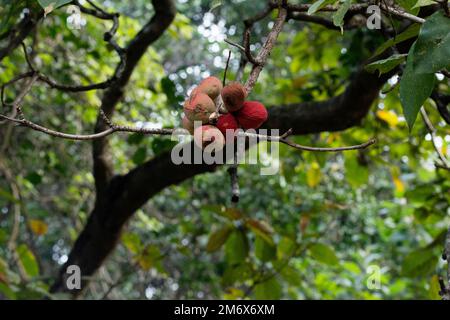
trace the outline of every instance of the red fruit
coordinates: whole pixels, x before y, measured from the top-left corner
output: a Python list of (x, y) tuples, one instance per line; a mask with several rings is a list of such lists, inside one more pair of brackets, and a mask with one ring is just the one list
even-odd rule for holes
[(222, 91), (221, 94), (224, 104), (228, 111), (233, 112), (238, 111), (242, 107), (244, 102), (247, 95), (246, 89), (239, 83), (234, 82), (225, 86)]
[[(225, 143), (225, 140), (223, 135), (218, 128), (211, 125), (205, 125), (196, 128), (194, 132), (194, 140), (195, 144), (199, 147), (204, 148), (210, 145), (214, 145), (214, 149), (217, 151), (222, 149)], [(212, 151), (209, 147), (208, 149)]]
[(188, 130), (191, 135), (194, 133), (194, 123), (191, 121), (185, 116), (184, 116), (182, 120), (182, 125), (184, 129)]
[(268, 117), (268, 113), (264, 105), (257, 101), (245, 101), (242, 108), (236, 113), (236, 117), (238, 122), (242, 128), (247, 129), (257, 129), (266, 121)]
[(217, 78), (212, 76), (203, 80), (199, 85), (196, 90), (199, 92), (206, 94), (213, 100), (217, 98), (222, 90), (222, 82)]
[(239, 126), (236, 119), (231, 113), (227, 113), (220, 116), (217, 121), (216, 126), (222, 133), (225, 137), (226, 139), (227, 137), (227, 130), (231, 130), (236, 131), (239, 127)]
[(187, 118), (191, 121), (200, 121), (203, 123), (208, 123), (209, 117), (212, 113), (216, 111), (216, 107), (214, 102), (208, 95), (201, 93), (195, 93), (187, 100), (185, 101), (184, 106), (184, 111)]

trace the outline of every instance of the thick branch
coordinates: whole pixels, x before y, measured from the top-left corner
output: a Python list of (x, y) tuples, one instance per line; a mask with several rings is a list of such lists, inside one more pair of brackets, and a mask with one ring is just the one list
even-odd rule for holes
[[(124, 57), (125, 63), (120, 73), (118, 77), (111, 87), (104, 92), (101, 108), (109, 119), (112, 117), (115, 107), (122, 97), (125, 88), (137, 64), (149, 46), (160, 37), (174, 19), (176, 12), (175, 6), (172, 0), (166, 0), (162, 1), (152, 0), (155, 13), (151, 20), (147, 23), (127, 46)], [(101, 196), (104, 189), (113, 174), (110, 153), (108, 150), (108, 143), (106, 139), (101, 139), (94, 141), (93, 146), (94, 175), (96, 184), (97, 196)], [(109, 129), (108, 125), (99, 113), (95, 129), (95, 133), (99, 133)], [(117, 68), (121, 68), (120, 64)]]

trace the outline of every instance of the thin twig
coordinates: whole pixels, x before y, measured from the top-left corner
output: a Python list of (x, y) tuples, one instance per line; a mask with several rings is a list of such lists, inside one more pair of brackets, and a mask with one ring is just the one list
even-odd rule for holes
[(404, 18), (416, 23), (423, 24), (425, 21), (425, 19), (416, 16), (404, 11), (401, 9), (390, 6), (388, 6), (382, 3), (380, 3), (380, 8), (384, 11), (391, 14), (401, 18)]
[(250, 38), (251, 30), (248, 26), (244, 32), (244, 52), (249, 62), (256, 66), (261, 65), (262, 63), (259, 59), (254, 57), (251, 52), (250, 43)]
[(356, 145), (341, 147), (314, 147), (297, 144), (287, 139), (292, 133), (292, 129), (287, 131), (287, 132), (280, 136), (274, 136), (258, 134), (253, 133), (249, 132), (238, 132), (237, 135), (242, 136), (263, 140), (282, 143), (299, 150), (317, 152), (336, 152), (353, 150), (364, 149), (373, 144), (376, 143), (376, 139), (371, 139), (364, 143)]
[(256, 83), (260, 73), (262, 70), (277, 40), (278, 36), (281, 32), (287, 17), (287, 10), (284, 8), (279, 8), (277, 18), (262, 48), (259, 52), (256, 58), (255, 58), (258, 64), (253, 64), (253, 68), (247, 81), (245, 85), (246, 90), (249, 94)]
[(0, 114), (0, 118), (7, 120), (46, 134), (60, 138), (72, 140), (82, 140), (82, 141), (99, 139), (110, 135), (115, 132), (122, 132), (139, 133), (153, 135), (171, 135), (174, 131), (174, 129), (149, 129), (136, 127), (126, 126), (119, 126), (115, 125), (112, 127), (99, 133), (83, 135), (79, 134), (70, 134), (57, 131), (41, 126), (35, 123), (25, 119), (21, 119), (11, 118), (7, 116)]
[(223, 78), (223, 82), (222, 83), (224, 87), (226, 84), (226, 79), (227, 73), (229, 66), (229, 64), (231, 56), (231, 50), (230, 51), (229, 49), (228, 56), (225, 69), (224, 72)]
[(420, 110), (421, 115), (424, 122), (428, 130), (431, 137), (431, 141), (434, 148), (441, 162), (441, 165), (445, 168), (450, 169), (448, 162), (445, 156), (437, 145), (436, 141), (436, 137), (435, 134), (436, 130), (428, 116), (423, 106)]
[(244, 53), (245, 53), (245, 48), (239, 44), (233, 42), (228, 39), (225, 39), (224, 41), (229, 44), (233, 46), (234, 46), (240, 50)]

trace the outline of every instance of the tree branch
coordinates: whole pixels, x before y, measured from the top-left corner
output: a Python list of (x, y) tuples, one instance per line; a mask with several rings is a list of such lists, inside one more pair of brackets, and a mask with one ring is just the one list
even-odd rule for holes
[[(151, 20), (147, 23), (131, 41), (125, 49), (124, 60), (125, 62), (123, 66), (119, 65), (116, 70), (117, 80), (104, 93), (101, 104), (101, 109), (108, 118), (112, 118), (115, 107), (121, 99), (123, 95), (124, 89), (130, 78), (137, 64), (149, 46), (160, 37), (171, 23), (175, 16), (176, 12), (175, 6), (173, 0), (166, 0), (162, 1), (152, 0), (155, 13)], [(105, 138), (94, 141), (93, 146), (94, 175), (97, 193), (97, 196), (101, 196), (107, 184), (113, 175), (110, 153), (107, 140)], [(102, 115), (98, 114), (95, 133), (100, 133), (110, 129), (108, 125), (104, 120)]]

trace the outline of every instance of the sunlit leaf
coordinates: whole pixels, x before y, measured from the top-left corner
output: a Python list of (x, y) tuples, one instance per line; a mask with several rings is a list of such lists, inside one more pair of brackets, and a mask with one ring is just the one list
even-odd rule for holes
[(284, 238), (281, 238), (277, 246), (277, 255), (278, 259), (283, 259), (292, 256), (296, 247), (296, 246), (295, 242), (291, 239), (287, 237), (282, 237)]
[(18, 246), (17, 251), (20, 263), (26, 273), (29, 277), (34, 277), (39, 275), (39, 267), (37, 263), (36, 259), (34, 255), (28, 247), (27, 245), (23, 244), (22, 244)]
[(42, 235), (46, 234), (48, 230), (48, 226), (44, 221), (35, 219), (30, 219), (29, 222), (30, 229), (31, 229), (33, 233), (39, 236)]
[(126, 248), (131, 252), (135, 254), (139, 253), (142, 249), (143, 245), (138, 235), (134, 233), (126, 233), (122, 235), (122, 241)]
[(307, 172), (307, 183), (309, 187), (313, 188), (319, 184), (322, 176), (319, 164), (317, 162), (313, 162), (310, 166)]
[(416, 0), (397, 0), (398, 4), (408, 12), (414, 14), (415, 16), (418, 12), (414, 5), (416, 4)]
[(442, 299), (439, 293), (440, 291), (439, 277), (437, 275), (433, 275), (431, 278), (430, 283), (429, 296), (431, 300), (442, 300)]
[(149, 245), (145, 247), (145, 248), (136, 258), (140, 267), (144, 270), (149, 270), (152, 268), (156, 268), (160, 271), (163, 272), (161, 262), (162, 256), (160, 251), (158, 247), (154, 245)]
[(377, 117), (385, 122), (391, 127), (393, 128), (396, 127), (399, 121), (397, 114), (394, 111), (390, 110), (378, 110), (376, 113)]

